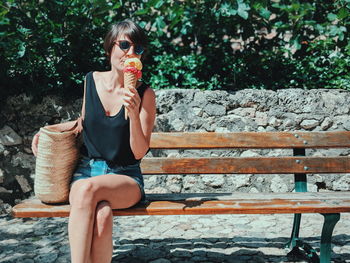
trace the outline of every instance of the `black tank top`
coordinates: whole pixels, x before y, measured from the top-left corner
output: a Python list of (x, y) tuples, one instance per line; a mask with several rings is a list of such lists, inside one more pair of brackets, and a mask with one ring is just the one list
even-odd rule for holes
[[(83, 124), (83, 142), (82, 153), (91, 158), (98, 159), (102, 159), (112, 164), (122, 165), (123, 166), (137, 163), (140, 160), (136, 160), (132, 152), (130, 145), (130, 141), (129, 118), (125, 121), (125, 108), (123, 105), (117, 114), (113, 116), (106, 116), (104, 109), (97, 92), (92, 72), (89, 72), (86, 77), (85, 114)], [(141, 99), (147, 87), (144, 83), (139, 87), (137, 89)]]

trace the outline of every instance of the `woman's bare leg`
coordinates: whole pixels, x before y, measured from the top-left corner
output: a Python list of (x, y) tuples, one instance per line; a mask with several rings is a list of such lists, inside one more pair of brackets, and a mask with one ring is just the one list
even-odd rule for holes
[(71, 211), (70, 212), (68, 227), (69, 239), (71, 250), (71, 263), (88, 263), (90, 254), (92, 235), (94, 220), (96, 205), (92, 196), (88, 194), (92, 189), (92, 185), (88, 183), (88, 179), (84, 179), (78, 181), (74, 183), (71, 189), (70, 196)]
[(112, 231), (113, 229), (113, 218), (112, 209), (109, 203), (105, 201), (103, 201), (98, 204), (96, 211), (93, 237), (92, 241), (91, 254), (91, 263), (102, 263), (106, 262), (107, 263), (111, 262), (113, 251)]
[[(94, 226), (98, 228), (99, 222), (94, 220), (99, 218), (96, 215), (97, 204), (102, 201), (107, 201), (112, 209), (120, 209), (129, 207), (137, 203), (141, 197), (141, 193), (138, 184), (130, 177), (122, 175), (102, 175), (91, 178), (77, 181), (72, 186), (70, 197), (71, 209), (68, 228), (71, 251), (72, 263), (87, 263), (93, 258), (97, 258), (96, 253), (112, 255), (112, 246), (103, 246), (103, 244), (110, 243), (111, 237), (111, 232), (107, 231), (100, 231), (101, 235), (98, 239), (94, 233), (98, 233), (98, 230), (95, 231)], [(107, 224), (99, 229), (108, 228), (108, 220), (102, 220)]]

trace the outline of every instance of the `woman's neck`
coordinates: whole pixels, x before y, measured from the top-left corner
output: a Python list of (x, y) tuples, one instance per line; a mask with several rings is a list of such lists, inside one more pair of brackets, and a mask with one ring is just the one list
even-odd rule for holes
[(123, 88), (124, 82), (124, 78), (123, 73), (112, 68), (111, 71), (106, 72), (106, 73), (103, 79), (103, 83), (105, 87), (108, 92), (112, 92), (116, 90), (117, 89)]

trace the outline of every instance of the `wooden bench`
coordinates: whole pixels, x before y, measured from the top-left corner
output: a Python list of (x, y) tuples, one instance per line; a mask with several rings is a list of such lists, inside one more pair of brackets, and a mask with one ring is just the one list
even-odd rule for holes
[[(201, 149), (201, 156), (206, 149), (290, 149), (291, 156), (264, 157), (202, 157), (180, 158), (159, 157), (145, 158), (142, 162), (142, 170), (145, 175), (192, 174), (243, 174), (294, 174), (295, 180), (295, 192), (279, 193), (213, 193), (171, 194), (148, 194), (145, 202), (128, 209), (118, 210), (113, 210), (114, 216), (159, 215), (178, 215), (183, 214), (190, 215), (213, 214), (283, 214), (290, 213), (295, 214), (291, 237), (287, 245), (292, 251), (303, 249), (313, 262), (330, 262), (331, 254), (331, 240), (334, 227), (339, 219), (342, 212), (350, 212), (350, 192), (307, 192), (307, 174), (342, 173), (350, 173), (350, 156), (305, 157), (306, 148), (350, 148), (350, 131), (338, 131), (334, 132), (248, 132), (226, 133), (153, 133), (151, 143), (151, 149)], [(65, 217), (69, 215), (70, 205), (46, 205), (35, 199), (30, 199), (13, 207), (13, 217)], [(300, 218), (302, 213), (321, 213), (325, 218), (321, 235), (320, 256), (309, 246), (299, 239)]]

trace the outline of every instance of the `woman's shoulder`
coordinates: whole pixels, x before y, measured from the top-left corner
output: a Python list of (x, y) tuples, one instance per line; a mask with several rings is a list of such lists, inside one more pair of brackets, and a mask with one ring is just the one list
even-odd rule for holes
[(107, 71), (92, 71), (87, 74), (91, 74), (95, 80), (96, 80), (100, 79), (105, 78), (108, 73)]
[(143, 93), (144, 98), (147, 98), (152, 100), (154, 99), (156, 95), (155, 96), (155, 92), (149, 85), (145, 85), (144, 95)]
[(146, 111), (148, 116), (150, 114), (154, 116), (155, 116), (156, 100), (156, 95), (153, 89), (148, 85), (147, 84), (147, 88), (144, 91), (143, 97), (142, 100), (141, 108), (144, 109), (145, 113)]
[(136, 85), (137, 89), (139, 88), (141, 89), (148, 90), (148, 89), (152, 90), (151, 86), (147, 82), (142, 79), (143, 80), (139, 80)]
[(140, 81), (138, 82), (136, 87), (140, 94), (144, 95), (147, 94), (152, 95), (154, 92), (150, 85), (143, 81)]

